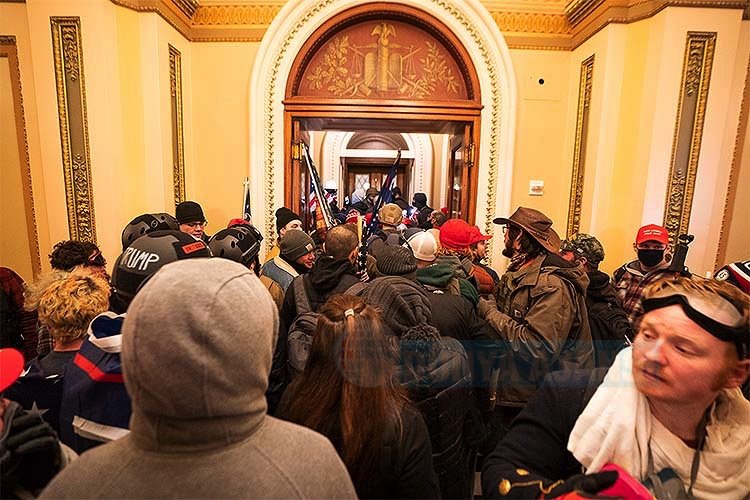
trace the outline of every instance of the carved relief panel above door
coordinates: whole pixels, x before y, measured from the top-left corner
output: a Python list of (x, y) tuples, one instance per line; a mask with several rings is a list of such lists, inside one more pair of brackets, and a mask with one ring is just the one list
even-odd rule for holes
[(298, 95), (305, 96), (347, 98), (419, 99), (446, 100), (468, 99), (467, 92), (460, 70), (445, 46), (427, 32), (403, 22), (391, 20), (363, 22), (343, 30), (323, 45), (315, 54), (303, 74)]

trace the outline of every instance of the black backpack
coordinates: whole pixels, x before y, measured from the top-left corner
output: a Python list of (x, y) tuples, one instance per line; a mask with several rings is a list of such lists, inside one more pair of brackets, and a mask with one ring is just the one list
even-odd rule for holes
[[(287, 338), (287, 350), (288, 372), (290, 381), (298, 374), (304, 370), (309, 354), (319, 314), (313, 309), (305, 288), (304, 279), (295, 279), (291, 285), (293, 289), (297, 310), (297, 316), (290, 326)], [(366, 283), (357, 282), (342, 293), (349, 295), (358, 295), (367, 287)]]
[(595, 353), (595, 363), (597, 367), (607, 367), (611, 366), (618, 352), (632, 342), (635, 333), (625, 311), (616, 301), (593, 301), (587, 297), (586, 302), (592, 339)]
[(20, 312), (12, 297), (4, 288), (0, 287), (0, 348), (14, 348), (23, 351), (24, 341), (22, 332)]

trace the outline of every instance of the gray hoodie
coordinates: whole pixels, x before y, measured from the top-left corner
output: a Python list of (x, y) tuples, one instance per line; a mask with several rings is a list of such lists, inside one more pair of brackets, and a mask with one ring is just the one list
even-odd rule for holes
[(123, 329), (122, 355), (126, 385), (132, 400), (131, 435), (89, 451), (59, 474), (41, 495), (48, 498), (354, 498), (356, 494), (343, 463), (328, 440), (314, 431), (267, 416), (265, 396), (278, 322), (276, 307), (267, 291), (255, 275), (242, 266), (226, 259), (189, 259), (166, 265), (147, 283), (132, 302)]

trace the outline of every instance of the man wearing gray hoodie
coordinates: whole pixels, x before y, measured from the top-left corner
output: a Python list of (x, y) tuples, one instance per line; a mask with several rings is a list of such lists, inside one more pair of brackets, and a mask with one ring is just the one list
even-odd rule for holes
[(257, 277), (245, 267), (226, 259), (190, 259), (166, 265), (142, 288), (131, 304), (123, 328), (122, 356), (126, 386), (133, 402), (129, 435), (89, 451), (57, 475), (41, 496), (49, 498), (354, 498), (356, 494), (345, 467), (328, 440), (314, 431), (267, 416), (265, 395), (279, 320), (274, 302)]

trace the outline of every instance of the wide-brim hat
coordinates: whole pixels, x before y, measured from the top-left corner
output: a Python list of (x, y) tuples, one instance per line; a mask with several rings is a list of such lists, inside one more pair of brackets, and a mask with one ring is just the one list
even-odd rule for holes
[(531, 208), (524, 207), (520, 207), (508, 218), (498, 217), (493, 220), (494, 223), (500, 225), (510, 224), (520, 228), (525, 231), (549, 252), (556, 253), (560, 252), (561, 240), (559, 236), (552, 227), (553, 222), (549, 218), (539, 211)]

